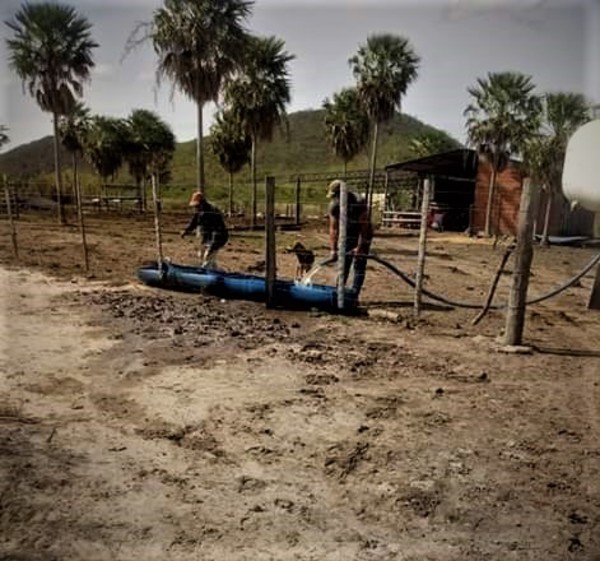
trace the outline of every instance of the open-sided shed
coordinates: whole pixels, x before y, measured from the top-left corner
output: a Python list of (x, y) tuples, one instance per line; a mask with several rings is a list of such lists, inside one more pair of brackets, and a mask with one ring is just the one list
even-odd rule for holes
[[(389, 165), (385, 168), (388, 173), (400, 171), (412, 171), (423, 177), (429, 177), (433, 180), (432, 207), (444, 213), (444, 229), (454, 231), (468, 231), (474, 233), (483, 231), (490, 183), (491, 167), (485, 159), (479, 158), (477, 152), (470, 149), (462, 148)], [(493, 231), (499, 234), (515, 235), (522, 188), (526, 176), (519, 162), (512, 159), (503, 171), (497, 175), (496, 190), (492, 207), (491, 223)], [(574, 236), (593, 236), (594, 214), (582, 209), (572, 210), (563, 195), (557, 195), (550, 216), (549, 235)], [(543, 229), (546, 193), (540, 193), (536, 225), (536, 232), (540, 234)]]

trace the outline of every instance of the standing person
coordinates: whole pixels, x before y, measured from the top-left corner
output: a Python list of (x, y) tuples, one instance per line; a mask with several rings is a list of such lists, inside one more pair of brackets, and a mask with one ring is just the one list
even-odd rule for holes
[[(369, 252), (373, 234), (373, 228), (368, 216), (368, 208), (365, 201), (352, 192), (347, 191), (347, 212), (346, 255), (344, 278), (345, 283), (349, 275), (350, 268), (353, 264), (353, 276), (352, 289), (357, 300), (365, 280), (367, 261), (366, 256)], [(329, 184), (327, 196), (331, 201), (329, 208), (330, 238), (331, 258), (337, 260), (338, 254), (338, 243), (340, 208), (340, 193), (342, 181), (334, 180)]]
[(201, 266), (210, 269), (216, 269), (217, 265), (216, 262), (217, 252), (228, 242), (228, 231), (221, 211), (206, 200), (203, 194), (199, 192), (194, 192), (190, 200), (189, 206), (194, 208), (195, 212), (188, 225), (181, 233), (182, 238), (192, 233), (199, 227), (201, 232), (202, 239), (201, 240), (202, 248), (197, 252), (201, 260)]

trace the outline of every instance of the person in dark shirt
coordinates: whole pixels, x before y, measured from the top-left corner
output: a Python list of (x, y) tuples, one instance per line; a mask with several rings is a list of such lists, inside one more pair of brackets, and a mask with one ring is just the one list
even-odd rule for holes
[(194, 192), (190, 200), (189, 206), (194, 208), (195, 212), (188, 225), (181, 233), (182, 238), (192, 233), (199, 227), (201, 234), (201, 243), (202, 247), (198, 252), (201, 262), (202, 267), (210, 269), (217, 269), (216, 259), (218, 252), (228, 241), (228, 231), (221, 211), (207, 201), (203, 194), (199, 192)]
[[(351, 191), (347, 191), (347, 224), (345, 252), (347, 256), (345, 264), (344, 277), (344, 283), (348, 279), (350, 268), (353, 264), (353, 279), (351, 287), (357, 299), (363, 285), (366, 274), (367, 260), (365, 256), (368, 255), (373, 236), (373, 228), (368, 216), (368, 208), (366, 202)], [(338, 180), (334, 180), (329, 184), (327, 196), (331, 201), (329, 206), (330, 238), (331, 258), (337, 260), (338, 254), (338, 244), (340, 209), (340, 193), (342, 182)]]

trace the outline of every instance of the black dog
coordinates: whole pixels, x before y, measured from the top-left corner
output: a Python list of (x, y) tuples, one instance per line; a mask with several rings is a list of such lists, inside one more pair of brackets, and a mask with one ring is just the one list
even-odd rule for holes
[(313, 265), (315, 260), (315, 256), (313, 252), (305, 247), (302, 243), (296, 242), (293, 246), (286, 248), (286, 252), (295, 254), (298, 260), (298, 264), (296, 270), (296, 278), (301, 278), (304, 274), (309, 272)]

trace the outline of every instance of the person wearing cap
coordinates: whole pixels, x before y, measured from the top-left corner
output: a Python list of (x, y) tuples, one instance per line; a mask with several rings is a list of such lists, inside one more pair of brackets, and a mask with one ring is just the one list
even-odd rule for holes
[[(363, 285), (366, 274), (367, 260), (365, 256), (368, 255), (373, 236), (373, 228), (368, 216), (368, 207), (364, 200), (351, 191), (347, 191), (347, 220), (346, 243), (346, 257), (344, 273), (344, 283), (348, 278), (350, 269), (353, 265), (353, 279), (351, 287), (357, 299)], [(342, 180), (334, 180), (329, 184), (327, 196), (331, 201), (328, 212), (330, 225), (330, 237), (331, 259), (338, 260), (338, 243), (340, 208), (340, 193), (342, 184)]]
[(208, 202), (202, 193), (196, 191), (190, 198), (189, 206), (195, 209), (194, 214), (186, 228), (181, 233), (182, 238), (192, 233), (199, 227), (202, 237), (201, 242), (202, 248), (198, 253), (201, 260), (201, 266), (210, 269), (216, 269), (216, 259), (218, 252), (228, 241), (228, 230), (225, 223), (223, 215), (220, 210)]

